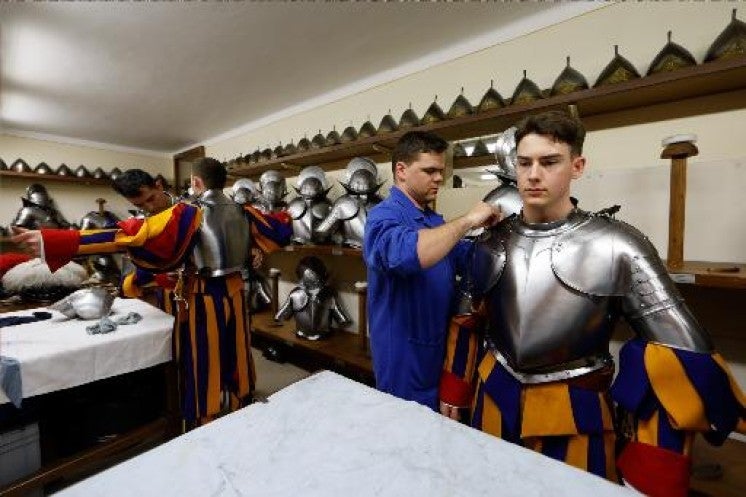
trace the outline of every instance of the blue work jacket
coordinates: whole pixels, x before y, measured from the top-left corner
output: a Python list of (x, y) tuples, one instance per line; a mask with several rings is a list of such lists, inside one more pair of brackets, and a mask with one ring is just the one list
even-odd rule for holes
[(444, 224), (443, 216), (428, 208), (421, 210), (397, 187), (392, 187), (389, 197), (372, 209), (366, 221), (363, 252), (367, 268), (369, 332), (376, 385), (378, 389), (404, 399), (413, 400), (434, 409), (438, 410), (438, 387), (443, 365), (447, 327), (454, 305), (456, 271), (463, 269), (470, 243), (461, 240), (444, 259), (428, 269), (422, 269), (417, 253), (418, 231), (424, 228), (433, 228)]

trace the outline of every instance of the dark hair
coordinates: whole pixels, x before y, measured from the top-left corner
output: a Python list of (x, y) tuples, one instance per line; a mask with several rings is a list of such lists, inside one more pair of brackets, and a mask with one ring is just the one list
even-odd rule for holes
[(580, 120), (565, 112), (559, 111), (548, 111), (540, 114), (527, 116), (518, 123), (515, 135), (516, 145), (528, 134), (534, 134), (550, 136), (556, 141), (568, 144), (573, 155), (581, 155), (585, 136), (585, 128)]
[(112, 181), (112, 186), (115, 191), (126, 198), (138, 197), (141, 193), (140, 189), (143, 187), (149, 187), (154, 188), (156, 185), (154, 178), (147, 172), (140, 169), (128, 169)]
[(192, 173), (201, 178), (206, 189), (221, 189), (225, 187), (227, 176), (227, 171), (224, 165), (214, 158), (205, 157), (200, 159), (192, 165)]
[(409, 165), (417, 159), (420, 153), (442, 153), (446, 151), (448, 147), (448, 143), (439, 136), (431, 132), (419, 131), (411, 131), (404, 134), (398, 141), (392, 153), (392, 174), (395, 176), (396, 163), (401, 162)]

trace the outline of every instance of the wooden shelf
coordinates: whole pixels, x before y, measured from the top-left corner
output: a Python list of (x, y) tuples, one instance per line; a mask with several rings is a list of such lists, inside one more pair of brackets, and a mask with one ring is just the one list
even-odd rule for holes
[(300, 350), (316, 359), (320, 367), (326, 367), (335, 366), (362, 376), (372, 379), (372, 364), (370, 356), (361, 349), (359, 335), (339, 330), (335, 330), (327, 339), (312, 341), (297, 337), (295, 333), (296, 329), (295, 320), (283, 321), (280, 326), (275, 326), (270, 312), (251, 315), (251, 328), (254, 335), (273, 342), (278, 342), (291, 348)]
[(103, 178), (99, 179), (90, 177), (91, 178), (80, 178), (76, 176), (62, 176), (54, 174), (42, 174), (31, 172), (21, 172), (5, 170), (6, 171), (0, 171), (0, 176), (3, 180), (7, 178), (29, 180), (29, 179), (43, 182), (54, 181), (52, 182), (73, 183), (89, 186), (94, 185), (111, 186), (111, 180), (108, 178)]
[(293, 252), (305, 255), (327, 255), (342, 256), (340, 255), (362, 258), (362, 250), (354, 248), (342, 247), (335, 245), (291, 245), (293, 244), (285, 246), (282, 250), (282, 252)]
[(700, 286), (719, 288), (723, 288), (746, 289), (746, 264), (736, 264), (716, 262), (698, 261), (689, 261), (684, 263), (683, 267), (676, 269), (669, 268), (669, 272), (674, 281), (680, 284), (686, 284)]
[(491, 155), (457, 157), (454, 157), (453, 162), (453, 170), (461, 169), (494, 165), (496, 167), (496, 159), (494, 155), (490, 154)]
[[(736, 92), (746, 89), (746, 56), (719, 60), (670, 72), (660, 73), (629, 81), (575, 92), (543, 99), (525, 104), (506, 107), (416, 127), (411, 129), (434, 131), (447, 140), (459, 140), (493, 134), (507, 128), (527, 114), (575, 105), (582, 118), (604, 115), (630, 109), (639, 109), (638, 122), (658, 121), (658, 116), (643, 111), (654, 104), (672, 103), (729, 92)], [(410, 129), (406, 129), (349, 142), (233, 168), (229, 173), (232, 177), (248, 177), (255, 178), (268, 169), (280, 170), (289, 176), (296, 175), (305, 165), (319, 165), (326, 170), (341, 169), (351, 157), (363, 155), (378, 161), (389, 160), (391, 150), (400, 136)], [(737, 97), (727, 104), (727, 108), (746, 108), (746, 100), (740, 92)], [(602, 129), (610, 123), (598, 122), (588, 129)]]

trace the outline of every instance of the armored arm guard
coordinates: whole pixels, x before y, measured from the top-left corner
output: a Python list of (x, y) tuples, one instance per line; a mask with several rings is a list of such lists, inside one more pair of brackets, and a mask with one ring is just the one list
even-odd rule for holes
[(336, 294), (332, 296), (332, 301), (330, 307), (330, 317), (335, 321), (341, 326), (346, 326), (350, 324), (352, 320), (347, 313), (344, 307)]
[[(295, 287), (288, 296), (284, 304), (279, 309), (275, 317), (276, 320), (284, 320), (293, 316), (296, 310), (304, 307), (308, 299), (304, 291), (299, 287)], [(295, 302), (299, 300), (305, 300), (305, 302)], [(296, 304), (301, 304), (300, 306)]]
[(688, 309), (649, 240), (635, 228), (623, 222), (600, 215), (595, 215), (576, 229), (558, 237), (552, 246), (552, 268), (559, 279), (568, 286), (578, 291), (594, 296), (615, 296), (621, 299), (621, 312), (637, 335), (647, 340), (671, 347), (697, 352), (710, 353), (713, 348), (709, 335), (697, 322)]

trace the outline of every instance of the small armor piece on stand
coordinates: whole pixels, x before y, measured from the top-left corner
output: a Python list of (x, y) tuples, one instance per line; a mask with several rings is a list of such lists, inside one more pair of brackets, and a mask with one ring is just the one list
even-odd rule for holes
[(289, 156), (298, 153), (298, 150), (296, 146), (291, 139), (291, 142), (287, 144), (284, 148), (283, 152), (283, 156)]
[(328, 133), (325, 139), (324, 144), (326, 146), (330, 146), (337, 145), (341, 143), (341, 139), (338, 132), (337, 132), (335, 127), (334, 126), (333, 130)]
[(464, 90), (462, 86), (461, 92), (451, 106), (446, 116), (450, 119), (463, 116), (470, 115), (474, 113), (474, 109), (470, 102), (467, 100), (463, 94)]
[(518, 105), (535, 101), (544, 98), (540, 89), (532, 80), (528, 79), (526, 69), (523, 72), (523, 77), (516, 88), (511, 98), (511, 105)]
[(115, 168), (112, 169), (109, 174), (109, 178), (113, 181), (119, 177), (120, 175), (121, 177), (122, 172), (120, 169), (115, 167)]
[(72, 176), (73, 174), (72, 170), (65, 164), (63, 163), (55, 170), (55, 174), (56, 174), (60, 176)]
[(330, 240), (341, 229), (341, 237), (336, 238), (344, 245), (361, 249), (367, 213), (382, 200), (377, 193), (383, 183), (378, 183), (377, 165), (371, 159), (364, 157), (355, 157), (348, 163), (345, 173), (345, 180), (340, 182), (345, 189), (347, 193), (336, 200), (329, 213), (317, 227), (316, 231), (319, 240)]
[(311, 144), (308, 138), (304, 136), (299, 142), (297, 146), (298, 152), (305, 152), (311, 149)]
[(399, 129), (404, 129), (418, 126), (421, 123), (419, 118), (412, 108), (410, 103), (409, 109), (405, 110), (400, 119), (398, 126)]
[(17, 226), (29, 229), (52, 228), (67, 228), (71, 226), (70, 224), (56, 208), (44, 185), (35, 183), (26, 188), (26, 196), (21, 198), (23, 205), (19, 210), (10, 226)]
[(75, 169), (74, 174), (76, 177), (81, 178), (90, 178), (91, 174), (85, 166), (81, 165)]
[(356, 140), (358, 136), (357, 130), (351, 125), (346, 127), (343, 132), (340, 138), (341, 143), (347, 143)]
[(680, 45), (671, 41), (672, 32), (668, 30), (668, 42), (655, 57), (648, 70), (646, 75), (650, 75), (662, 72), (670, 72), (685, 67), (696, 65), (696, 61), (690, 52)]
[(577, 91), (588, 89), (589, 87), (587, 80), (581, 73), (570, 66), (570, 58), (568, 55), (567, 60), (567, 64), (565, 68), (555, 81), (550, 92), (551, 96), (562, 95), (571, 93)]
[(471, 156), (476, 157), (481, 156), (485, 156), (490, 155), (489, 150), (484, 142), (479, 138), (475, 143), (472, 152)]
[(389, 113), (383, 117), (381, 121), (377, 130), (377, 134), (391, 133), (398, 130), (398, 126), (395, 120), (391, 114), (391, 110), (389, 108)]
[(631, 62), (619, 54), (618, 45), (614, 45), (615, 56), (604, 69), (594, 85), (596, 87), (628, 81), (634, 79), (640, 78), (640, 74)]
[(268, 170), (261, 175), (259, 181), (259, 195), (254, 206), (264, 213), (285, 210), (287, 205), (283, 199), (287, 194), (286, 179), (278, 170)]
[(8, 170), (8, 167), (4, 160), (3, 161), (0, 157), (0, 171), (4, 171)]
[(31, 168), (24, 160), (19, 158), (11, 165), (10, 170), (14, 171), (15, 172), (32, 172)]
[(358, 138), (364, 138), (371, 137), (376, 135), (376, 129), (373, 125), (370, 120), (367, 120), (361, 127), (358, 133)]
[(351, 320), (336, 293), (331, 287), (327, 285), (328, 275), (326, 268), (319, 258), (312, 256), (302, 258), (296, 269), (299, 285), (292, 289), (285, 302), (275, 316), (275, 320), (282, 320), (294, 316), (297, 327), (296, 336), (310, 340), (316, 340), (324, 338), (331, 332), (331, 325), (335, 322), (342, 327), (350, 324)]
[(488, 110), (501, 108), (505, 106), (504, 100), (500, 94), (494, 88), (494, 80), (491, 80), (490, 88), (487, 91), (483, 96), (477, 108), (478, 113), (484, 112)]
[(721, 34), (717, 37), (708, 50), (704, 60), (706, 62), (740, 56), (746, 54), (746, 23), (736, 18), (737, 9), (733, 8), (731, 21)]
[(52, 174), (53, 171), (51, 169), (45, 162), (42, 162), (35, 167), (37, 168), (34, 168), (34, 172), (38, 174)]
[(311, 143), (311, 148), (314, 149), (320, 149), (326, 146), (326, 139), (324, 136), (321, 132), (321, 130), (319, 130), (319, 132), (312, 138)]
[(427, 110), (421, 121), (421, 125), (425, 125), (441, 121), (445, 119), (445, 115), (443, 111), (440, 107), (437, 102), (437, 95), (434, 100)]
[(107, 178), (107, 176), (103, 169), (99, 167), (97, 167), (93, 172), (92, 174), (94, 179), (103, 179)]
[(292, 241), (299, 244), (310, 244), (319, 241), (316, 232), (316, 228), (322, 220), (326, 218), (331, 209), (332, 205), (327, 196), (331, 188), (328, 184), (324, 171), (318, 166), (308, 166), (301, 171), (295, 189), (299, 196), (290, 201), (287, 208), (288, 212), (292, 219), (293, 236)]

